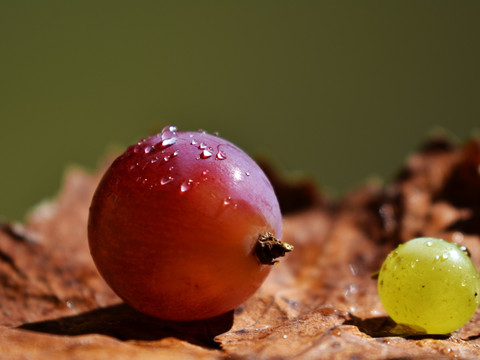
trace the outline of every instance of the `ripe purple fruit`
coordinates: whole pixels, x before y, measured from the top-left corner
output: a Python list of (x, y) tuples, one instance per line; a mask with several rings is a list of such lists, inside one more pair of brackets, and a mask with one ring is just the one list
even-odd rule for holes
[(114, 161), (99, 184), (91, 204), (88, 231), (91, 254), (101, 275), (117, 294), (133, 307), (147, 314), (169, 320), (195, 320), (209, 318), (234, 309), (254, 293), (266, 278), (276, 257), (283, 255), (293, 247), (278, 240), (282, 234), (282, 220), (278, 202), (270, 182), (260, 168), (247, 154), (226, 140), (203, 132), (179, 132), (173, 127), (166, 127), (161, 133), (143, 140), (128, 149)]

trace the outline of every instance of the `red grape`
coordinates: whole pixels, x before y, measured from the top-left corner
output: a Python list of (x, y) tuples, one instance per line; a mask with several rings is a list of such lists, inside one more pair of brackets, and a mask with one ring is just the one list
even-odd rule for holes
[(130, 305), (147, 314), (169, 320), (199, 320), (219, 315), (235, 308), (253, 294), (265, 279), (275, 258), (291, 250), (291, 246), (278, 240), (282, 234), (282, 220), (278, 202), (271, 184), (261, 169), (247, 154), (231, 143), (219, 137), (202, 132), (179, 132), (173, 127), (167, 127), (161, 133), (143, 140), (128, 149), (112, 163), (99, 184), (91, 203), (88, 231), (91, 254), (100, 273), (113, 290)]

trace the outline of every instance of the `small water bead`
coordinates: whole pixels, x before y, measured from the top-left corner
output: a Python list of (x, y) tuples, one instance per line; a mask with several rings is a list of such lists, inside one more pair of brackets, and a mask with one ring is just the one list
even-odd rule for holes
[(169, 125), (170, 126), (166, 126), (162, 129), (162, 133), (166, 132), (170, 132), (175, 133), (177, 131), (177, 127)]
[(70, 309), (74, 308), (75, 307), (75, 303), (71, 300), (67, 300), (66, 302), (66, 306)]
[(134, 146), (133, 151), (135, 153), (139, 153), (142, 149), (143, 148), (139, 145), (135, 145), (137, 146)]
[(207, 145), (203, 142), (201, 142), (198, 147), (198, 149), (203, 150), (207, 149)]
[(175, 150), (172, 154), (171, 157), (175, 157), (178, 156), (179, 152), (179, 150)]
[(248, 171), (246, 171), (245, 174), (246, 176), (250, 176), (250, 172)]
[(221, 151), (218, 151), (216, 155), (216, 159), (219, 160), (225, 160), (227, 158), (225, 154)]
[(201, 154), (200, 153), (200, 158), (202, 159), (206, 159), (211, 157), (213, 154), (208, 150), (203, 150)]
[(206, 176), (209, 172), (209, 170), (206, 170), (202, 171), (202, 176)]
[(177, 142), (176, 129), (175, 127), (171, 126), (164, 128), (161, 134), (161, 146), (164, 148), (172, 145), (176, 143)]
[(428, 241), (427, 243), (426, 241), (426, 246), (430, 247), (434, 244), (430, 241)]
[(183, 193), (191, 189), (193, 184), (193, 180), (189, 179), (190, 180), (186, 180), (181, 184), (180, 189), (180, 191)]
[(163, 140), (162, 139), (161, 146), (164, 148), (172, 145), (176, 143), (177, 142), (177, 138), (172, 138)]
[(174, 166), (170, 166), (168, 170), (171, 171), (174, 169)]
[(197, 145), (197, 143), (193, 138), (190, 144), (193, 145)]
[(151, 152), (154, 147), (152, 146), (146, 146), (144, 150), (145, 153), (147, 154)]
[(147, 177), (146, 179), (145, 177), (142, 182), (144, 184), (146, 184), (148, 181)]
[(166, 176), (162, 178), (160, 182), (161, 185), (164, 185), (172, 181), (173, 179), (174, 178), (170, 176)]
[(224, 206), (225, 205), (229, 205), (231, 202), (232, 198), (229, 196), (230, 197), (226, 197), (223, 201)]

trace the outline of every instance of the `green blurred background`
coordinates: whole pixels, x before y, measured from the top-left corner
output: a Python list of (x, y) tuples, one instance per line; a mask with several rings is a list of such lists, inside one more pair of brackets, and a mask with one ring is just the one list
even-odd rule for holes
[(111, 145), (125, 146), (168, 124), (175, 124), (179, 129), (216, 131), (253, 155), (267, 156), (285, 175), (311, 175), (328, 194), (339, 195), (375, 175), (388, 180), (412, 151), (436, 128), (441, 127), (461, 141), (473, 133), (480, 118), (480, 1), (207, 1), (130, 1), (0, 0), (0, 214), (6, 220), (21, 220), (28, 209), (43, 199), (54, 196), (67, 166), (77, 163), (93, 171)]

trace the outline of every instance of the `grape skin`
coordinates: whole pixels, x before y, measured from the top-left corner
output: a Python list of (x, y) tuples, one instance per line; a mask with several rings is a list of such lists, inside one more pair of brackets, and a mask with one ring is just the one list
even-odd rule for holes
[(434, 238), (417, 238), (401, 245), (388, 255), (381, 268), (378, 279), (378, 290), (381, 303), (391, 318), (397, 323), (411, 328), (413, 332), (432, 334), (446, 334), (458, 329), (468, 322), (475, 312), (480, 302), (480, 278), (477, 270), (467, 253), (455, 244)]

